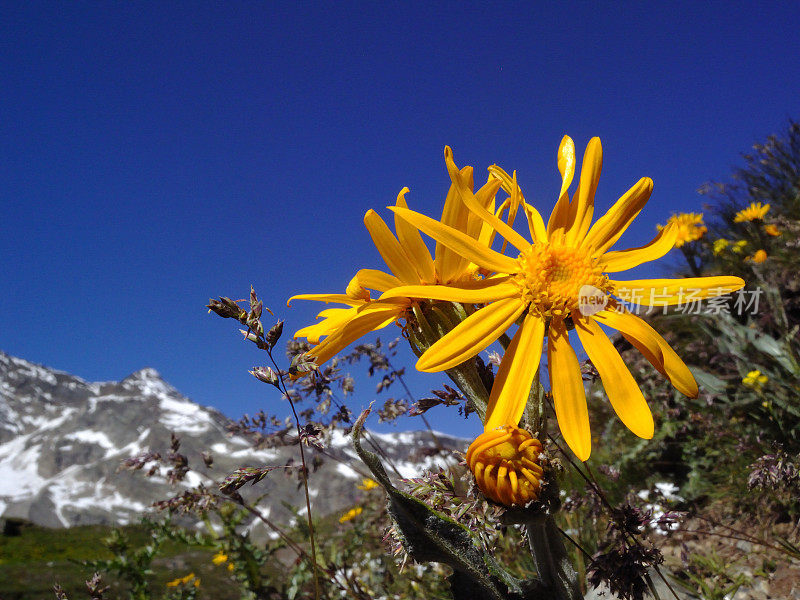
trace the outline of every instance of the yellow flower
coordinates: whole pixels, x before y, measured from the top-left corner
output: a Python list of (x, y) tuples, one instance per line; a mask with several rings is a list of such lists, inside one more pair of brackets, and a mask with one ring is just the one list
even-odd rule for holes
[(727, 248), (730, 243), (727, 239), (721, 238), (713, 241), (713, 253), (715, 256), (720, 254)]
[[(296, 331), (294, 338), (305, 337), (314, 347), (308, 354), (320, 365), (365, 334), (382, 328), (406, 316), (414, 301), (408, 297), (373, 300), (367, 288), (381, 292), (407, 285), (422, 286), (438, 284), (459, 284), (465, 287), (474, 286), (478, 289), (485, 284), (476, 278), (477, 266), (446, 245), (437, 243), (434, 258), (429, 252), (418, 230), (399, 217), (395, 217), (396, 237), (376, 211), (369, 210), (364, 217), (364, 222), (377, 249), (393, 274), (371, 269), (360, 269), (348, 286), (345, 294), (305, 294), (293, 296), (287, 304), (296, 298), (344, 304), (350, 308), (333, 308), (322, 311), (318, 316), (322, 321)], [(494, 233), (493, 229), (476, 218), (463, 206), (454, 183), (446, 197), (441, 223), (458, 228), (474, 242), (484, 246), (491, 245)], [(476, 201), (485, 209), (494, 211), (494, 198), (502, 182), (496, 178), (491, 178), (475, 194)], [(397, 197), (396, 208), (408, 209), (404, 196), (410, 190), (403, 188)], [(472, 189), (472, 167), (466, 167), (459, 173)]]
[(375, 481), (369, 478), (364, 478), (361, 484), (356, 487), (359, 489), (365, 491), (369, 491), (378, 487), (380, 485)]
[(214, 565), (219, 565), (224, 563), (228, 561), (228, 556), (223, 552), (221, 551), (217, 553), (212, 557), (212, 561)]
[[(681, 213), (676, 215), (672, 215), (668, 221), (667, 225), (674, 225), (676, 232), (676, 238), (675, 247), (681, 248), (685, 243), (698, 240), (707, 232), (707, 228), (703, 223), (703, 215), (695, 213)], [(663, 230), (665, 226), (657, 225), (659, 231)]]
[(750, 388), (760, 391), (763, 386), (768, 382), (768, 377), (760, 372), (759, 370), (753, 370), (748, 373), (742, 380), (743, 385)]
[(339, 518), (339, 522), (342, 523), (352, 520), (359, 516), (363, 511), (363, 507), (354, 507), (348, 511)]
[(736, 213), (734, 220), (735, 223), (746, 222), (763, 219), (770, 208), (770, 204), (762, 205), (761, 201), (756, 203), (752, 203), (746, 208)]
[(732, 247), (732, 251), (735, 253), (739, 254), (743, 252), (744, 247), (748, 245), (748, 241), (746, 240), (739, 240), (734, 243)]
[(195, 579), (195, 573), (191, 573), (183, 577), (176, 579), (166, 583), (166, 587), (177, 587), (180, 585), (184, 585), (194, 580), (195, 587), (199, 587), (199, 579)]
[[(548, 363), (557, 420), (567, 444), (582, 461), (590, 457), (591, 441), (587, 406), (579, 362), (567, 335), (573, 325), (584, 348), (600, 374), (612, 406), (627, 427), (642, 438), (651, 438), (654, 431), (653, 417), (636, 382), (600, 324), (619, 330), (675, 387), (688, 396), (697, 396), (697, 385), (686, 366), (662, 338), (643, 320), (618, 308), (614, 296), (631, 301), (638, 292), (638, 303), (650, 306), (677, 305), (686, 299), (685, 291), (692, 290), (694, 300), (718, 296), (741, 288), (745, 284), (739, 277), (708, 277), (681, 279), (611, 280), (606, 274), (627, 270), (665, 255), (674, 245), (677, 235), (674, 225), (668, 225), (647, 246), (621, 251), (609, 251), (642, 208), (652, 191), (652, 180), (643, 178), (591, 227), (595, 193), (603, 157), (599, 138), (592, 138), (585, 153), (578, 190), (570, 201), (568, 190), (575, 173), (576, 161), (573, 141), (566, 135), (559, 146), (557, 164), (562, 177), (561, 193), (546, 227), (539, 212), (526, 202), (524, 206), (533, 243), (481, 206), (468, 188), (447, 149), (448, 171), (468, 209), (520, 251), (515, 259), (483, 246), (461, 231), (402, 207), (392, 207), (395, 213), (431, 237), (494, 275), (471, 287), (455, 285), (403, 286), (387, 291), (380, 298), (415, 297), (484, 305), (429, 348), (417, 361), (418, 370), (432, 372), (447, 370), (477, 355), (515, 323), (521, 322), (504, 356), (491, 391), (484, 430), (489, 431), (504, 425), (517, 425), (524, 410), (530, 388), (539, 365), (544, 338), (548, 338)], [(580, 306), (587, 289), (609, 306), (592, 314)]]
[(234, 564), (231, 562), (230, 561), (227, 565), (227, 569), (229, 572), (233, 572), (235, 568)]
[(751, 261), (758, 264), (762, 263), (766, 260), (768, 256), (766, 252), (762, 248), (754, 253), (754, 255), (750, 256), (745, 260)]
[(483, 433), (470, 445), (466, 458), (467, 464), (475, 475), (477, 485), (486, 496), (499, 503), (509, 506), (515, 505), (522, 506), (537, 498), (541, 485), (543, 470), (539, 463), (539, 454), (542, 450), (542, 444), (526, 431), (511, 425), (506, 425)]
[(777, 226), (773, 224), (766, 224), (768, 225), (764, 225), (764, 232), (771, 236), (776, 237), (781, 235), (781, 233)]

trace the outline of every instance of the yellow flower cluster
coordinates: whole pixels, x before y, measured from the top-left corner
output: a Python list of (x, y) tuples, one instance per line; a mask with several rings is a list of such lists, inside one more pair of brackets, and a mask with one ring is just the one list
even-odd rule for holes
[(178, 586), (190, 584), (197, 588), (200, 586), (200, 579), (196, 577), (194, 573), (190, 573), (184, 577), (173, 580), (166, 583), (166, 587), (178, 587)]
[(763, 387), (768, 381), (768, 377), (760, 372), (759, 370), (753, 370), (748, 373), (742, 380), (743, 385), (750, 388), (760, 391)]
[(340, 517), (339, 520), (340, 523), (344, 523), (352, 520), (361, 515), (363, 511), (363, 507), (358, 506), (353, 508), (349, 510)]
[(747, 207), (736, 213), (734, 220), (735, 223), (744, 222), (749, 222), (757, 220), (762, 220), (770, 208), (770, 204), (762, 205), (761, 201), (756, 203), (752, 203)]
[[(457, 168), (450, 148), (445, 148), (445, 160), (451, 183), (440, 221), (408, 209), (402, 189), (393, 210), (396, 236), (374, 211), (368, 211), (363, 221), (391, 273), (366, 268), (357, 272), (344, 294), (310, 294), (293, 297), (347, 305), (321, 311), (322, 321), (295, 333), (315, 346), (309, 353), (320, 364), (363, 335), (403, 318), (415, 325), (415, 316), (437, 301), (469, 306), (468, 316), (424, 351), (415, 366), (422, 372), (441, 372), (468, 362), (502, 336), (509, 328), (517, 327), (503, 357), (491, 389), (484, 424), (484, 439), (472, 445), (472, 467), (485, 494), (506, 505), (531, 500), (538, 489), (525, 472), (536, 473), (528, 450), (539, 442), (517, 429), (547, 340), (547, 360), (555, 413), (563, 438), (580, 460), (588, 459), (592, 447), (586, 399), (580, 364), (568, 336), (572, 328), (598, 373), (614, 410), (626, 426), (643, 439), (654, 434), (653, 417), (639, 387), (602, 326), (620, 331), (680, 392), (693, 397), (698, 393), (697, 384), (685, 364), (654, 329), (620, 304), (634, 289), (639, 302), (647, 306), (670, 306), (682, 302), (686, 288), (696, 290), (696, 299), (711, 298), (740, 289), (745, 283), (738, 277), (620, 280), (613, 275), (665, 256), (678, 242), (705, 233), (701, 214), (670, 220), (650, 243), (638, 248), (611, 250), (648, 201), (654, 183), (647, 177), (640, 179), (603, 215), (594, 221), (594, 198), (603, 162), (600, 138), (590, 140), (579, 172), (574, 142), (566, 135), (559, 146), (556, 163), (562, 179), (558, 200), (547, 222), (533, 205), (525, 200), (514, 173), (510, 176), (497, 166), (491, 166), (488, 182), (475, 192), (472, 167)], [(581, 303), (587, 288), (602, 301), (600, 311), (585, 311)], [(519, 211), (527, 220), (530, 241), (511, 227)], [(437, 243), (433, 257), (419, 234), (429, 235)], [(496, 209), (495, 197), (501, 187), (509, 197)], [(361, 509), (354, 509), (339, 519), (343, 522), (357, 516)], [(500, 252), (492, 248), (494, 236), (503, 238)], [(571, 198), (569, 191), (576, 174), (579, 184)], [(514, 247), (512, 257), (504, 253)]]
[(737, 254), (741, 254), (746, 246), (748, 245), (748, 240), (737, 240), (732, 246), (731, 251)]
[[(679, 213), (671, 216), (667, 223), (667, 226), (671, 225), (675, 228), (676, 236), (675, 247), (680, 248), (686, 243), (695, 241), (699, 239), (707, 232), (707, 228), (703, 222), (703, 215), (696, 213)], [(659, 231), (663, 230), (665, 226), (659, 225), (657, 227)]]
[(729, 240), (723, 238), (719, 238), (713, 242), (713, 254), (716, 256), (720, 255), (730, 244)]

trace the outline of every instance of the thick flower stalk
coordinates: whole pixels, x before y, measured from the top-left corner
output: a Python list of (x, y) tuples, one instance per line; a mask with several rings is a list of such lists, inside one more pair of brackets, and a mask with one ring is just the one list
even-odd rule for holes
[[(610, 250), (643, 207), (652, 192), (652, 180), (643, 177), (592, 225), (595, 192), (601, 171), (602, 151), (599, 138), (592, 138), (585, 153), (577, 190), (571, 200), (568, 191), (577, 168), (573, 141), (566, 135), (559, 146), (557, 164), (562, 177), (561, 193), (547, 224), (532, 205), (523, 203), (532, 241), (528, 240), (479, 203), (453, 161), (449, 147), (444, 150), (450, 177), (466, 207), (519, 251), (516, 259), (497, 252), (464, 232), (403, 207), (390, 207), (399, 217), (492, 275), (472, 285), (406, 285), (387, 290), (379, 299), (416, 298), (484, 305), (429, 348), (418, 361), (418, 370), (432, 372), (447, 370), (475, 356), (495, 341), (515, 323), (520, 324), (503, 358), (491, 392), (484, 427), (487, 432), (501, 426), (519, 424), (540, 361), (544, 339), (548, 338), (547, 356), (556, 416), (565, 441), (582, 461), (590, 457), (591, 443), (587, 404), (579, 362), (567, 334), (574, 328), (583, 347), (596, 368), (615, 412), (629, 429), (642, 438), (651, 438), (655, 430), (652, 415), (639, 387), (600, 325), (619, 330), (680, 392), (693, 397), (698, 393), (697, 384), (686, 366), (664, 340), (646, 322), (622, 307), (622, 300), (649, 306), (668, 306), (722, 295), (740, 289), (745, 283), (738, 277), (702, 277), (683, 279), (616, 280), (609, 276), (664, 256), (675, 244), (677, 236), (674, 225), (665, 227), (647, 246), (619, 251)], [(587, 310), (583, 303), (588, 297), (596, 309)]]

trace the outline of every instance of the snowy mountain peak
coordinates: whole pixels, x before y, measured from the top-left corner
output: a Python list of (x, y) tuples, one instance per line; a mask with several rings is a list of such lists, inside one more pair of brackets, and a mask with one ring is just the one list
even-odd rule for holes
[(164, 395), (174, 396), (179, 395), (178, 391), (164, 380), (160, 374), (156, 369), (150, 367), (146, 367), (131, 374), (121, 381), (120, 385), (127, 388), (133, 388), (139, 390), (144, 394), (157, 396)]

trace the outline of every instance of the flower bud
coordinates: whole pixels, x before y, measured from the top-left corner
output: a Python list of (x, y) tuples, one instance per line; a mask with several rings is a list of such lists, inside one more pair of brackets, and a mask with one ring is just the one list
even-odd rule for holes
[(505, 425), (483, 433), (470, 445), (466, 458), (468, 466), (473, 473), (479, 488), (488, 498), (506, 506), (523, 506), (537, 498), (541, 487), (543, 470), (539, 463), (539, 455), (542, 450), (542, 443), (530, 435), (527, 431), (511, 425)]

